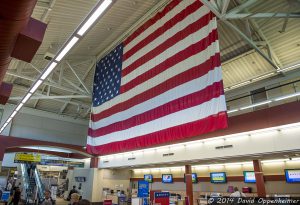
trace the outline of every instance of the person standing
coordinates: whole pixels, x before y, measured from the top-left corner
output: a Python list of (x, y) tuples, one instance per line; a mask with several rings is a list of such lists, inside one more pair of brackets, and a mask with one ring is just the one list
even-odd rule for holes
[(83, 192), (80, 186), (78, 189), (78, 193), (80, 196), (80, 200), (81, 200), (83, 196)]
[(42, 205), (55, 205), (55, 201), (51, 198), (51, 192), (48, 190), (46, 190), (45, 193), (45, 199), (39, 204)]
[(76, 190), (76, 186), (73, 186), (73, 187), (72, 191), (71, 189), (69, 195), (68, 196), (68, 200), (72, 199), (71, 198), (71, 196), (74, 192), (75, 193), (79, 192)]
[(17, 205), (18, 205), (19, 202), (21, 197), (21, 191), (19, 187), (17, 187), (14, 192), (13, 195), (13, 196), (12, 200), (10, 204)]
[(70, 204), (68, 205), (75, 205), (79, 202), (80, 196), (78, 193), (75, 193), (71, 194)]
[(234, 192), (229, 196), (232, 197), (246, 197), (244, 193), (240, 192), (238, 188), (236, 187), (234, 187)]
[(11, 191), (12, 187), (12, 183), (9, 181), (6, 188), (7, 191)]

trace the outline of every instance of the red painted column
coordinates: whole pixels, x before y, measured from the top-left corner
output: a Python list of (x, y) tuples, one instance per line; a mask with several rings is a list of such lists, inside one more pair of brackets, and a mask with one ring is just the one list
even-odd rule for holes
[(192, 205), (193, 205), (193, 192), (192, 175), (192, 170), (191, 165), (185, 165), (185, 174), (186, 190), (186, 194), (189, 199), (189, 204)]
[(253, 164), (255, 173), (256, 183), (258, 197), (266, 197), (266, 192), (265, 188), (264, 177), (262, 169), (260, 160), (253, 160)]
[(3, 161), (5, 150), (4, 150), (0, 148), (0, 161)]
[(99, 158), (97, 157), (91, 157), (90, 162), (90, 168), (98, 168), (98, 166)]

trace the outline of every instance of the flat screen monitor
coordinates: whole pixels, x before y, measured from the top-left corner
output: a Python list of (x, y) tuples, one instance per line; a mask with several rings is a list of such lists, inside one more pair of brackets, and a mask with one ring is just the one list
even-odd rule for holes
[(153, 183), (153, 175), (149, 174), (145, 174), (147, 175), (144, 175), (144, 181), (146, 181), (150, 183)]
[(211, 183), (226, 183), (227, 181), (226, 177), (226, 173), (224, 172), (212, 172), (211, 174), (210, 172), (210, 177)]
[(75, 177), (75, 181), (78, 182), (85, 182), (86, 180), (86, 178), (84, 177)]
[(172, 174), (162, 174), (162, 183), (173, 183), (173, 178)]
[(256, 183), (255, 172), (253, 171), (244, 171), (244, 182), (247, 183)]
[[(198, 183), (197, 173), (192, 173), (192, 183)], [(184, 182), (186, 182), (185, 175), (184, 176)]]
[(286, 182), (291, 183), (299, 183), (300, 181), (300, 169), (289, 169), (285, 170), (285, 172)]

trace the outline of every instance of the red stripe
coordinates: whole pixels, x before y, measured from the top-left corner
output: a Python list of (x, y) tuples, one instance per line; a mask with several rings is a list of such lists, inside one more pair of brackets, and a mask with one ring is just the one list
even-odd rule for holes
[(128, 66), (122, 70), (122, 77), (126, 76), (137, 68), (149, 61), (177, 43), (191, 34), (197, 31), (208, 24), (209, 22), (213, 17), (211, 13), (208, 13), (208, 14), (204, 16), (195, 22), (191, 24), (181, 31), (177, 32), (175, 35), (168, 39), (163, 43), (153, 49), (146, 54), (141, 57)]
[(150, 19), (141, 26), (132, 34), (124, 41), (125, 45), (127, 45), (128, 44), (143, 32), (158, 21), (162, 18), (174, 8), (182, 1), (180, 0), (174, 0), (168, 4), (162, 11), (157, 13), (154, 17)]
[(188, 70), (173, 77), (154, 87), (140, 94), (133, 97), (126, 101), (121, 102), (97, 114), (91, 114), (91, 120), (94, 122), (98, 121), (111, 115), (128, 109), (133, 106), (141, 103), (165, 92), (180, 85), (202, 76), (212, 70), (216, 67), (220, 66), (220, 55), (221, 54), (217, 53), (205, 62)]
[(207, 118), (192, 122), (182, 125), (177, 126), (163, 130), (149, 134), (126, 140), (122, 141), (115, 142), (99, 146), (95, 146), (87, 145), (87, 149), (88, 153), (92, 154), (103, 155), (120, 152), (130, 151), (136, 149), (141, 149), (152, 146), (159, 145), (164, 143), (177, 141), (189, 138), (200, 135), (205, 133), (214, 131), (219, 129), (223, 129), (227, 127), (227, 112), (221, 112), (217, 114), (207, 117)]
[(202, 4), (201, 5), (200, 1), (195, 1), (195, 2), (187, 7), (163, 25), (152, 33), (150, 34), (144, 39), (138, 43), (123, 55), (123, 61), (127, 60), (130, 57), (134, 54), (139, 50), (145, 46), (149, 44), (158, 37), (160, 36), (174, 26), (179, 22), (180, 22), (188, 16), (196, 11), (200, 8)]
[(169, 102), (156, 108), (132, 117), (126, 120), (114, 123), (104, 127), (94, 130), (89, 127), (88, 135), (92, 137), (97, 137), (123, 130), (154, 120), (173, 113), (199, 105), (205, 102), (209, 101), (214, 98), (216, 98), (223, 94), (224, 94), (223, 89), (222, 81), (220, 82), (216, 82), (202, 90), (196, 92), (182, 97), (175, 100)]
[(152, 78), (173, 66), (190, 57), (199, 53), (203, 51), (210, 45), (218, 39), (217, 32), (217, 30), (213, 30), (208, 36), (195, 44), (191, 45), (185, 49), (179, 52), (171, 57), (167, 59), (148, 71), (138, 76), (134, 79), (127, 83), (123, 85), (122, 85), (120, 89), (121, 93), (124, 93), (128, 91), (142, 83)]

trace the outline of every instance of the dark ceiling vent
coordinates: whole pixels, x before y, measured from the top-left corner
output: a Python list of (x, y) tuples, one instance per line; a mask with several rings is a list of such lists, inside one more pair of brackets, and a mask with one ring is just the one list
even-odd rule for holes
[(232, 145), (226, 145), (222, 146), (218, 146), (214, 148), (216, 149), (221, 149), (232, 148), (234, 146)]
[(164, 156), (162, 157), (172, 156), (175, 154), (173, 153), (167, 153), (162, 155)]

